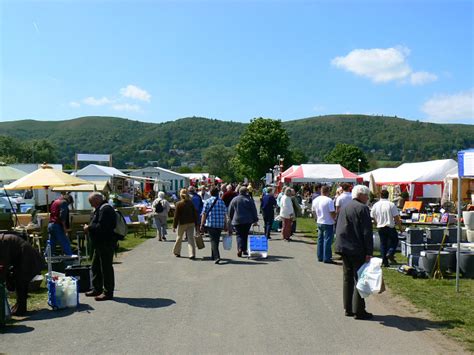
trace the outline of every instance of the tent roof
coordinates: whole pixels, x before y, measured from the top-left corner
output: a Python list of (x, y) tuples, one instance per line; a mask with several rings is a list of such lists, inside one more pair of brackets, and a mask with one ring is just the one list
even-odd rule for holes
[(201, 180), (210, 178), (209, 177), (209, 173), (183, 173), (184, 176), (190, 179), (196, 179)]
[(113, 167), (110, 167), (93, 164), (91, 164), (76, 172), (78, 173), (74, 174), (77, 176), (107, 176), (111, 177), (116, 176), (128, 177), (128, 176), (119, 170)]
[(4, 163), (0, 163), (0, 181), (13, 181), (18, 179), (26, 175), (27, 175), (27, 173), (15, 168), (5, 165), (2, 164)]
[(108, 181), (91, 181), (90, 183), (81, 185), (73, 186), (70, 185), (68, 186), (57, 187), (52, 189), (54, 191), (61, 192), (65, 192), (69, 191), (74, 192), (88, 192), (97, 191), (104, 192), (107, 188), (110, 192), (111, 188), (110, 185)]
[(296, 167), (293, 172), (287, 175), (282, 179), (286, 182), (292, 182), (296, 183), (301, 182), (356, 182), (359, 176), (351, 172), (339, 164), (303, 164)]
[(300, 165), (293, 165), (290, 167), (281, 174), (282, 179), (284, 178), (295, 171)]
[(437, 160), (413, 163), (405, 163), (396, 168), (383, 168), (372, 171), (362, 175), (367, 181), (371, 173), (373, 174), (375, 181), (378, 185), (391, 184), (407, 184), (416, 182), (423, 183), (439, 183), (443, 181), (447, 175), (453, 172), (457, 167), (456, 161), (449, 159), (445, 159), (443, 160)]

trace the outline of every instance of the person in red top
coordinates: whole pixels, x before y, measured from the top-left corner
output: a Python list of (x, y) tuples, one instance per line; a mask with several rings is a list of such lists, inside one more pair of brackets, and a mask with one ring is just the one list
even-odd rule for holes
[(57, 199), (51, 204), (50, 213), (50, 217), (48, 227), (48, 232), (51, 245), (51, 253), (54, 254), (57, 242), (61, 245), (62, 251), (68, 256), (72, 255), (71, 245), (69, 239), (66, 234), (66, 232), (69, 226), (69, 207), (68, 209), (69, 201), (67, 195), (63, 195)]

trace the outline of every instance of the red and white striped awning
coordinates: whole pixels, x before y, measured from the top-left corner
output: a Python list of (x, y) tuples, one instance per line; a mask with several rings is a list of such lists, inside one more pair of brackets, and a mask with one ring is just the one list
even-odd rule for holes
[(339, 164), (303, 164), (297, 167), (291, 172), (283, 176), (282, 180), (285, 182), (301, 183), (310, 182), (361, 182), (362, 178), (348, 170)]

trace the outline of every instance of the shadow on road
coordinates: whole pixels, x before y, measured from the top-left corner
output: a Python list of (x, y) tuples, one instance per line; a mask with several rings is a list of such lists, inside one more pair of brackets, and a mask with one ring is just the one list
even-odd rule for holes
[(176, 303), (173, 299), (157, 298), (134, 298), (118, 297), (114, 297), (114, 301), (120, 303), (128, 304), (129, 306), (143, 308), (158, 308), (167, 307), (172, 305)]
[(437, 321), (433, 321), (421, 318), (411, 317), (404, 317), (393, 315), (388, 315), (386, 316), (374, 316), (374, 320), (385, 326), (399, 329), (406, 332), (419, 331), (431, 330), (436, 329), (452, 329), (465, 323), (459, 320)]
[(37, 311), (31, 312), (30, 316), (26, 319), (29, 321), (47, 320), (69, 316), (77, 312), (89, 312), (95, 309), (87, 304), (79, 304), (78, 308), (69, 308), (57, 310), (46, 309), (42, 309)]
[(265, 265), (269, 263), (265, 262), (260, 261), (262, 260), (267, 260), (265, 259), (250, 259), (252, 260), (246, 259), (241, 259), (237, 260), (231, 259), (226, 259), (228, 260), (221, 259), (221, 260), (220, 264), (223, 265), (229, 264), (236, 265)]
[(316, 245), (317, 243), (317, 241), (309, 238), (305, 239), (293, 239), (292, 238), (291, 243), (300, 243), (312, 245)]
[(19, 334), (28, 333), (34, 330), (35, 328), (28, 326), (20, 324), (7, 324), (5, 327), (0, 329), (0, 334)]

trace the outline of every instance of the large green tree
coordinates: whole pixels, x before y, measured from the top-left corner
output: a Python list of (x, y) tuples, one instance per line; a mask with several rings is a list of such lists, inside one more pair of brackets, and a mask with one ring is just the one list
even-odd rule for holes
[(204, 165), (208, 168), (210, 174), (217, 176), (227, 182), (231, 182), (236, 180), (237, 178), (236, 170), (233, 163), (235, 155), (235, 151), (233, 148), (227, 147), (223, 145), (215, 145), (205, 149), (203, 153), (203, 161)]
[(254, 118), (246, 128), (239, 141), (236, 148), (237, 155), (236, 160), (242, 174), (252, 180), (257, 181), (267, 173), (269, 169), (276, 164), (278, 155), (288, 158), (291, 154), (288, 148), (290, 141), (287, 131), (282, 126), (281, 121), (277, 120), (262, 118)]
[(341, 164), (342, 166), (355, 173), (367, 171), (369, 164), (368, 160), (366, 156), (363, 151), (356, 146), (348, 144), (340, 143), (331, 151), (323, 158), (326, 163), (332, 163)]

